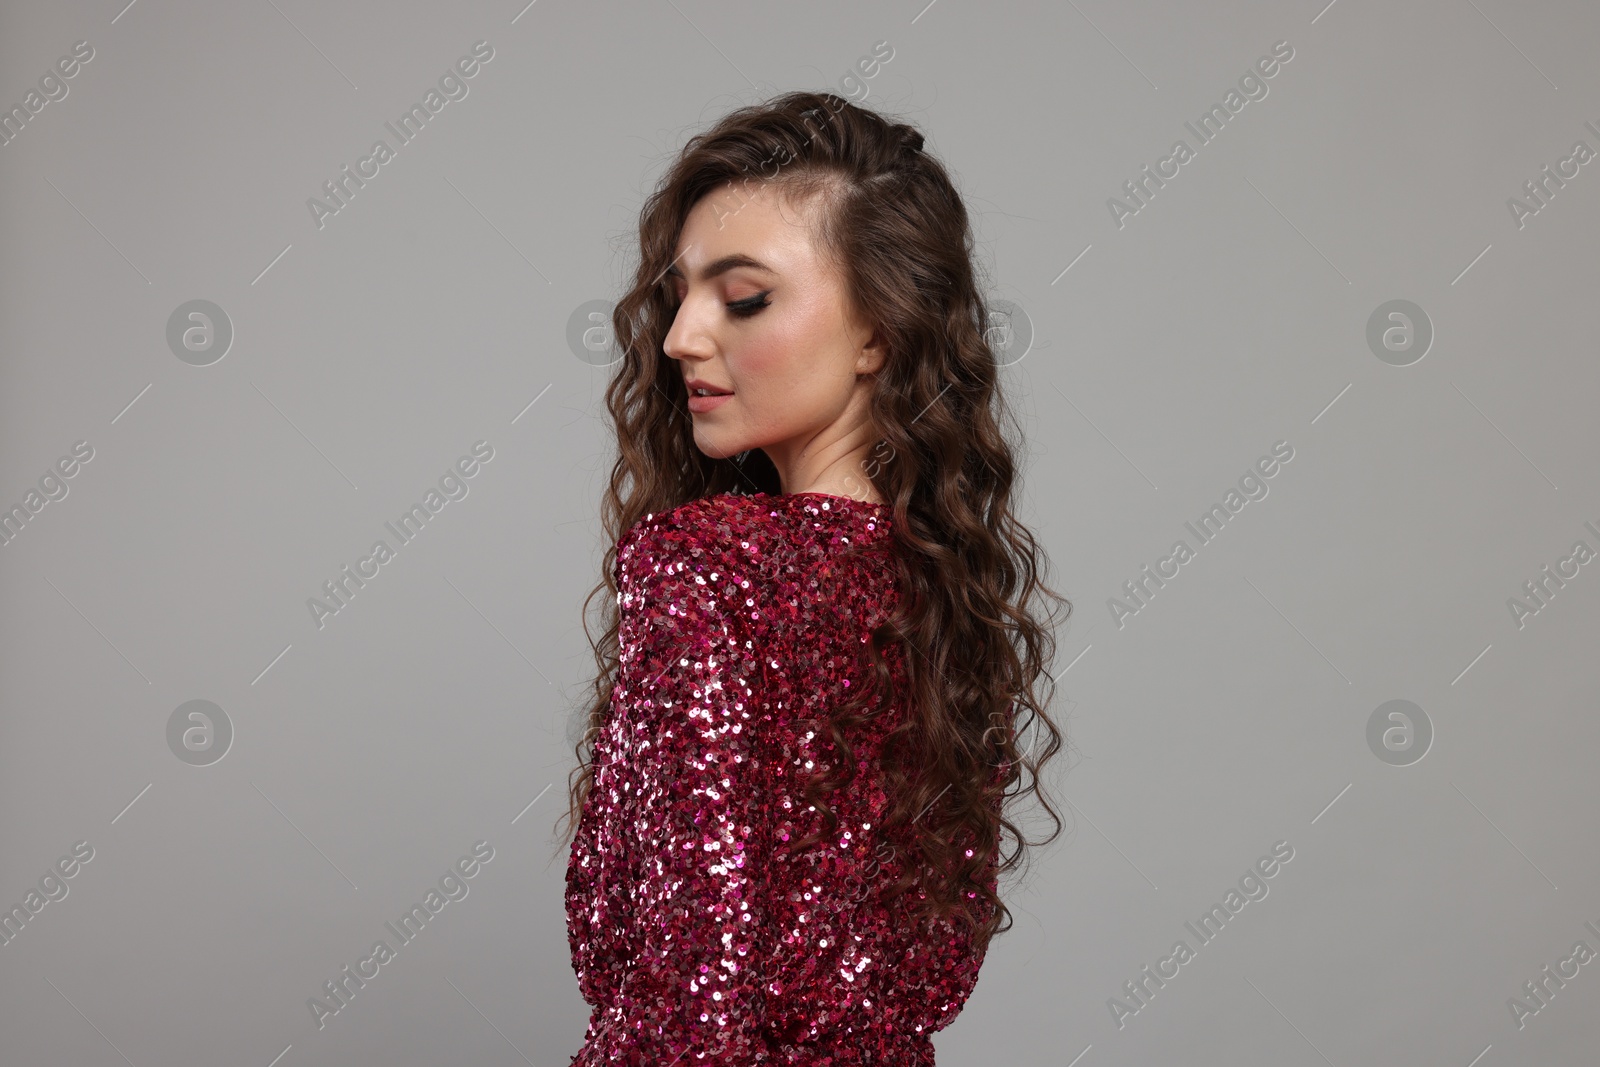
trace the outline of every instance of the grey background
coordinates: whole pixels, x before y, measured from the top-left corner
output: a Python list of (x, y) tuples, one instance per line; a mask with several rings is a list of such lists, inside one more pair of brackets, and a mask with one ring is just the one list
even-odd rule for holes
[[(8, 1064), (565, 1064), (587, 1017), (569, 966), (555, 820), (592, 661), (578, 621), (602, 553), (596, 512), (610, 451), (600, 398), (609, 373), (568, 348), (569, 317), (588, 301), (614, 299), (631, 261), (638, 206), (683, 140), (730, 109), (797, 87), (842, 90), (919, 125), (962, 183), (994, 290), (1033, 325), (1033, 346), (1003, 373), (1029, 431), (1024, 509), (1076, 610), (1061, 636), (1059, 714), (1075, 748), (1053, 766), (1069, 826), (1010, 893), (1018, 927), (995, 942), (966, 1011), (935, 1041), (943, 1064), (1514, 1064), (1591, 1062), (1600, 1033), (1600, 962), (1591, 962), (1519, 1029), (1506, 1003), (1600, 925), (1597, 807), (1600, 564), (1590, 563), (1520, 628), (1506, 602), (1600, 523), (1593, 302), (1600, 163), (1590, 163), (1519, 229), (1506, 201), (1600, 126), (1600, 9), (1575, 2), (1015, 4), (385, 4), (113, 2), (7, 6), (0, 18), (0, 105), (10, 109), (80, 39), (96, 54), (0, 154), (0, 506), (11, 508), (80, 439), (95, 455), (0, 554), (0, 901), (9, 909), (80, 839), (95, 855), (0, 954), (0, 1058)], [(320, 1032), (306, 1004), (480, 839), (495, 858)], [(495, 50), (468, 87), (320, 230), (306, 205), (480, 39)], [(481, 439), (495, 454), (419, 535), (321, 630), (305, 606)], [(1295, 454), (1214, 541), (1120, 628), (1106, 604), (1280, 440)], [(1278, 840), (1295, 849), (1270, 886), (1120, 1029), (1106, 1002), (1156, 960)], [(1254, 101), (1120, 229), (1105, 206), (1281, 39), (1295, 51)], [(1367, 346), (1368, 316), (1395, 298), (1416, 302), (1436, 332), (1422, 360), (1393, 367)], [(192, 767), (167, 746), (168, 719), (188, 700), (215, 701), (235, 731), (223, 760)], [(223, 359), (193, 367), (167, 346), (168, 317), (196, 298), (223, 308), (235, 335)], [(1394, 767), (1367, 746), (1368, 718), (1396, 698), (1415, 702), (1435, 731), (1424, 759)], [(882, 39), (895, 55), (871, 80), (840, 81)]]

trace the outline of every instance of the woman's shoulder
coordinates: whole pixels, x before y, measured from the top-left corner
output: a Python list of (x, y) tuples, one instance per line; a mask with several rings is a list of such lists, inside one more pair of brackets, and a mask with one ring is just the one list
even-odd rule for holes
[(827, 556), (831, 550), (854, 544), (863, 545), (886, 539), (892, 520), (887, 505), (820, 493), (772, 494), (763, 493), (743, 494), (729, 492), (691, 500), (670, 509), (649, 513), (636, 522), (618, 543), (619, 556), (635, 554), (644, 548), (658, 549), (669, 546), (695, 555), (757, 557), (796, 553), (801, 559)]

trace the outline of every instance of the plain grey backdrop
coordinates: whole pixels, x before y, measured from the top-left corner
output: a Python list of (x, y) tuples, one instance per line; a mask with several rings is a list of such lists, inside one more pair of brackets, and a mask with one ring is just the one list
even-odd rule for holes
[[(610, 456), (604, 331), (586, 331), (631, 270), (638, 207), (685, 139), (731, 109), (795, 88), (829, 89), (918, 125), (961, 184), (996, 301), (1004, 385), (1028, 429), (1023, 517), (1042, 538), (1074, 615), (1060, 633), (1058, 715), (1074, 747), (1051, 767), (1067, 826), (1009, 892), (1017, 927), (995, 941), (967, 1009), (935, 1040), (942, 1065), (1592, 1063), (1600, 1036), (1599, 495), (1594, 308), (1600, 211), (1600, 9), (1579, 2), (1031, 3), (355, 3), (111, 1), (7, 5), (0, 17), (0, 628), (0, 1059), (7, 1064), (566, 1064), (588, 1017), (570, 967), (562, 898), (566, 852), (553, 835), (593, 661), (579, 621), (604, 549), (596, 513)], [(395, 955), (342, 1004), (325, 990), (382, 939)], [(335, 612), (327, 592), (382, 539), (394, 551)], [(432, 890), (431, 918), (408, 943), (389, 929)], [(408, 141), (389, 129), (416, 104), (427, 118)], [(403, 540), (390, 529), (416, 506), (429, 518)]]

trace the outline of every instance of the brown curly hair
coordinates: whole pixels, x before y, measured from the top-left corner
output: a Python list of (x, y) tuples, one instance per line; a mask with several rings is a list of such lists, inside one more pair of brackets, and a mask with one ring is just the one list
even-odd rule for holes
[[(682, 374), (662, 349), (675, 315), (675, 296), (663, 282), (689, 211), (704, 195), (727, 185), (774, 187), (791, 205), (822, 197), (813, 240), (838, 266), (852, 300), (888, 341), (888, 358), (873, 378), (872, 421), (881, 439), (863, 473), (893, 510), (891, 526), (902, 595), (893, 617), (869, 635), (873, 678), (827, 725), (844, 758), (821, 769), (806, 793), (832, 826), (837, 822), (825, 796), (854, 777), (856, 766), (846, 735), (873, 714), (874, 698), (891, 683), (882, 650), (895, 642), (907, 649), (908, 715), (885, 742), (883, 772), (891, 806), (882, 828), (907, 843), (915, 857), (883, 899), (921, 888), (923, 918), (963, 920), (981, 947), (1013, 920), (987, 879), (1022, 864), (1025, 847), (1053, 841), (1062, 824), (1039, 780), (1039, 769), (1062, 748), (1063, 736), (1045, 711), (1056, 685), (1044, 666), (1055, 657), (1054, 635), (1030, 610), (1036, 594), (1073, 608), (1040, 580), (1046, 561), (1033, 535), (1013, 516), (1014, 452), (1000, 425), (1016, 426), (998, 389), (996, 356), (986, 338), (990, 310), (976, 280), (968, 215), (944, 165), (922, 150), (923, 135), (831, 93), (793, 92), (730, 113), (708, 131), (692, 137), (641, 209), (637, 273), (611, 316), (621, 363), (605, 394), (619, 449), (600, 516), (608, 539), (602, 581), (585, 600), (585, 624), (598, 668), (584, 736), (577, 743), (563, 840), (569, 842), (594, 779), (593, 746), (609, 711), (618, 663), (615, 544), (643, 516), (721, 492), (782, 492), (776, 469), (759, 449), (734, 458), (710, 459), (695, 447)], [(1005, 801), (1035, 792), (1055, 827), (1047, 837), (1031, 843), (1007, 814)], [(595, 642), (587, 623), (589, 602), (603, 592), (604, 634)], [(1048, 682), (1045, 700), (1033, 690)]]

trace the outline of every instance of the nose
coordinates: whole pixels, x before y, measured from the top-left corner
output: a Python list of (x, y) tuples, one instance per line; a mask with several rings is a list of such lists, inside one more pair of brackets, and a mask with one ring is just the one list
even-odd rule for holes
[(663, 341), (663, 351), (668, 357), (678, 360), (702, 360), (714, 355), (715, 347), (709, 331), (703, 324), (703, 313), (698, 309), (705, 303), (689, 296), (679, 305), (672, 324)]

